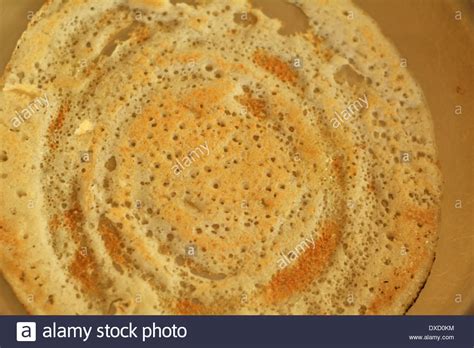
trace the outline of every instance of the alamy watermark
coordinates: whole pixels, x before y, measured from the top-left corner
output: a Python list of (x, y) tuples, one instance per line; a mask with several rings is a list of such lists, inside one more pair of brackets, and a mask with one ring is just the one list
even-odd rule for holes
[(337, 111), (334, 112), (335, 116), (331, 121), (333, 128), (337, 128), (346, 121), (353, 117), (357, 113), (364, 108), (367, 109), (368, 107), (368, 99), (366, 94), (364, 94), (363, 97), (360, 97), (355, 101), (347, 105), (347, 107), (338, 113)]
[(188, 154), (181, 159), (177, 159), (175, 164), (172, 167), (173, 172), (177, 177), (185, 170), (183, 169), (190, 167), (192, 163), (204, 156), (208, 156), (210, 152), (207, 142), (203, 143), (205, 144), (200, 144), (199, 146), (188, 152)]
[(289, 252), (285, 254), (286, 253), (280, 253), (280, 257), (277, 262), (280, 269), (283, 269), (288, 266), (294, 261), (302, 254), (308, 249), (310, 248), (310, 244), (311, 245), (313, 250), (315, 246), (315, 242), (312, 236), (311, 238), (306, 238), (302, 241), (296, 245), (296, 247)]
[(15, 111), (15, 116), (11, 120), (13, 128), (17, 128), (21, 126), (25, 122), (32, 117), (35, 113), (39, 112), (42, 108), (49, 107), (50, 103), (49, 102), (48, 97), (45, 93), (44, 96), (37, 97), (32, 101), (23, 109), (19, 111)]

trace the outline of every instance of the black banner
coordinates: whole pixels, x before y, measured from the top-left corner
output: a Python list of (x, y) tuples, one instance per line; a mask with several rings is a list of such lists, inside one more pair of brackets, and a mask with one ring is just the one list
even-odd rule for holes
[(271, 347), (444, 347), (448, 348), (463, 347), (473, 347), (474, 317), (470, 316), (279, 316), (214, 316), (194, 317), (172, 316), (1, 316), (0, 321), (0, 348), (21, 347), (132, 347), (147, 346), (188, 347)]

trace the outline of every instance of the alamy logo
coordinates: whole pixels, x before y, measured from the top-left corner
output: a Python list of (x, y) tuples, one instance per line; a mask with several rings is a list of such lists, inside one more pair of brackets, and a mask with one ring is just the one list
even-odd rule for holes
[(175, 175), (178, 176), (183, 172), (185, 168), (189, 167), (194, 162), (204, 156), (209, 156), (210, 152), (207, 142), (204, 143), (206, 144), (202, 144), (190, 151), (188, 153), (181, 161), (178, 158), (175, 165), (173, 165), (172, 169)]
[(347, 105), (345, 109), (344, 109), (339, 113), (336, 111), (334, 112), (335, 116), (331, 121), (333, 128), (337, 128), (346, 121), (351, 118), (358, 113), (363, 109), (368, 109), (369, 104), (368, 99), (366, 94), (364, 94), (363, 97), (359, 97), (358, 99), (351, 103)]
[(17, 322), (16, 331), (16, 340), (19, 342), (35, 342), (36, 340), (36, 323), (34, 322)]
[(17, 128), (29, 119), (36, 113), (40, 111), (42, 108), (46, 108), (50, 106), (50, 103), (47, 95), (37, 97), (32, 101), (23, 109), (19, 111), (15, 111), (15, 116), (11, 120), (13, 128)]

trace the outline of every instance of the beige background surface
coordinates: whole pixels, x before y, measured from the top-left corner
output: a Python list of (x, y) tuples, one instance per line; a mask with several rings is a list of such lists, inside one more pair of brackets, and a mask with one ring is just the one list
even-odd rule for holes
[[(424, 288), (408, 314), (474, 314), (474, 208), (473, 204), (474, 188), (473, 152), (474, 148), (474, 0), (354, 0), (357, 4), (375, 19), (387, 37), (391, 39), (403, 57), (407, 59), (408, 67), (422, 87), (434, 119), (441, 169), (444, 177), (440, 234), (435, 263)], [(0, 73), (4, 70), (17, 41), (27, 24), (29, 11), (35, 12), (42, 4), (43, 0), (0, 0)], [(282, 32), (289, 33), (304, 29), (305, 18), (294, 8), (283, 6), (276, 0), (254, 0), (255, 4), (265, 10), (270, 16), (281, 18), (285, 24)], [(0, 276), (0, 314), (20, 314), (25, 312), (7, 283)], [(455, 115), (455, 105), (462, 105), (462, 115)], [(462, 209), (455, 209), (455, 200), (462, 200)], [(461, 11), (462, 21), (455, 20), (456, 11)]]

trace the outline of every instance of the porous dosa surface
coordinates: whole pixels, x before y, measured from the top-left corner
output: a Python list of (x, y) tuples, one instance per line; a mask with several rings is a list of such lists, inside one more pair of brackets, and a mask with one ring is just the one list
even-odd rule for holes
[[(279, 31), (281, 24), (244, 1), (203, 1), (190, 5), (155, 0), (49, 1), (37, 13), (19, 42), (0, 84), (0, 269), (28, 311), (37, 314), (402, 314), (412, 304), (428, 275), (434, 256), (439, 210), (440, 180), (431, 119), (422, 92), (401, 63), (401, 58), (372, 21), (349, 1), (294, 1), (309, 19), (308, 31), (284, 36)], [(369, 104), (334, 129), (333, 117), (364, 96)], [(13, 118), (40, 96), (48, 98), (49, 106), (40, 107), (17, 127)], [(298, 249), (298, 256), (281, 268), (281, 258)], [(175, 165), (186, 157), (193, 159), (177, 174)], [(296, 69), (291, 63), (298, 56), (303, 65)], [(412, 160), (404, 164), (401, 153), (408, 153)], [(307, 239), (315, 240), (313, 245), (300, 244)], [(192, 246), (197, 254), (186, 254)]]

